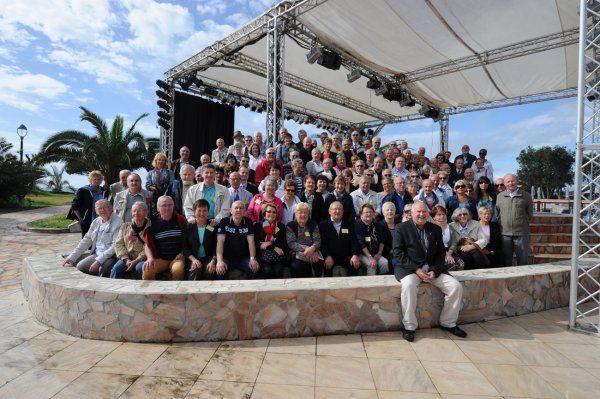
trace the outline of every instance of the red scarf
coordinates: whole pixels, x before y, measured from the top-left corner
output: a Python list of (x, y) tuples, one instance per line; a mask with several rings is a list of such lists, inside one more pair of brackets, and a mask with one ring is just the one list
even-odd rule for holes
[(272, 224), (270, 226), (266, 220), (263, 223), (263, 228), (266, 234), (267, 234), (266, 237), (265, 241), (272, 241), (277, 226), (277, 222), (276, 221)]

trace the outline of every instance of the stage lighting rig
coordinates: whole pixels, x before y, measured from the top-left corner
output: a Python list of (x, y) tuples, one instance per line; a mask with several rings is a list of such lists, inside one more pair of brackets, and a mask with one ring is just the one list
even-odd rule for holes
[(350, 83), (351, 83), (357, 80), (362, 76), (362, 72), (358, 69), (354, 69), (347, 74), (347, 82)]
[(156, 79), (156, 84), (162, 89), (168, 92), (172, 91), (171, 90), (171, 86), (167, 83), (162, 80), (158, 79), (157, 81)]
[(317, 61), (318, 64), (328, 69), (335, 70), (339, 70), (342, 63), (341, 57), (337, 54), (333, 52), (324, 50), (322, 55)]
[(372, 77), (367, 83), (366, 86), (369, 89), (376, 89), (380, 87), (382, 83)]
[(423, 105), (421, 110), (421, 114), (425, 117), (430, 118), (435, 122), (439, 121), (443, 116), (442, 112), (439, 110), (435, 108), (425, 105)]
[(172, 98), (169, 93), (167, 93), (161, 90), (158, 90), (154, 93), (158, 94), (156, 95), (167, 102), (171, 102), (172, 100)]
[(171, 106), (165, 101), (161, 99), (160, 99), (156, 102), (159, 107), (167, 112), (169, 112), (171, 108)]
[(379, 96), (380, 95), (387, 95), (389, 91), (389, 88), (387, 84), (384, 83), (382, 84), (373, 91), (375, 91), (375, 95)]
[(312, 46), (309, 52), (309, 53), (306, 54), (307, 60), (308, 63), (313, 64), (322, 57), (323, 53), (323, 49), (317, 46)]

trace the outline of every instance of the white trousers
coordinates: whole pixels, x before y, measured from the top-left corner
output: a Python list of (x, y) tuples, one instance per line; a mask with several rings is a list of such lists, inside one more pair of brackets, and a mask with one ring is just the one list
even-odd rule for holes
[(364, 274), (368, 276), (380, 274), (378, 275), (386, 275), (389, 271), (389, 265), (387, 259), (383, 256), (379, 258), (376, 268), (371, 268), (370, 265), (369, 257), (363, 254), (359, 255), (359, 259), (361, 263), (362, 274)]
[[(438, 287), (445, 295), (444, 305), (440, 317), (439, 324), (445, 327), (455, 327), (461, 306), (462, 294), (462, 286), (456, 279), (449, 275), (443, 273), (432, 281), (432, 285)], [(414, 273), (401, 278), (401, 303), (403, 315), (403, 324), (405, 329), (410, 330), (416, 330), (418, 326), (418, 321), (416, 316), (417, 298), (417, 289), (422, 280)]]

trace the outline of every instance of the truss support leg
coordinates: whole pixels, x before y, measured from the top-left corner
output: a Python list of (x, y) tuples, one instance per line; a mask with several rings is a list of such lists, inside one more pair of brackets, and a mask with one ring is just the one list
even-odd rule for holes
[(572, 247), (570, 282), (569, 325), (572, 330), (600, 335), (600, 322), (599, 318), (600, 302), (600, 253), (598, 249), (597, 239), (600, 234), (598, 227), (600, 216), (600, 128), (599, 120), (600, 112), (600, 50), (597, 49), (600, 43), (600, 13), (592, 9), (597, 7), (597, 0), (580, 0), (579, 60), (576, 153), (574, 203), (573, 212)]
[(448, 150), (449, 136), (449, 115), (445, 114), (442, 117), (439, 122), (440, 126), (440, 151), (438, 152), (443, 152)]
[(279, 131), (283, 126), (284, 116), (284, 64), (285, 22), (282, 18), (275, 16), (268, 21), (267, 48), (268, 46), (267, 69), (267, 92), (266, 117), (267, 146), (274, 146), (278, 139), (277, 135)]

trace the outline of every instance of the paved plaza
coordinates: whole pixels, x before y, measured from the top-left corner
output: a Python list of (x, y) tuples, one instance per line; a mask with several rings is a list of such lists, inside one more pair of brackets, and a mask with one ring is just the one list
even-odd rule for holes
[(213, 343), (145, 344), (87, 340), (70, 337), (38, 323), (33, 319), (20, 289), (20, 270), (24, 256), (69, 252), (80, 238), (80, 234), (47, 234), (24, 232), (16, 226), (67, 208), (56, 207), (38, 210), (0, 215), (0, 398), (192, 398), (411, 398), (600, 398), (600, 338), (567, 331), (568, 310), (563, 308), (506, 319), (463, 326), (470, 336), (466, 339), (456, 338), (439, 329), (419, 330), (414, 343), (403, 341), (400, 332)]

